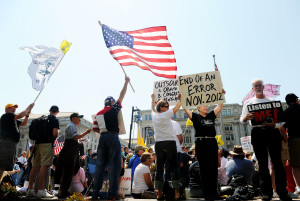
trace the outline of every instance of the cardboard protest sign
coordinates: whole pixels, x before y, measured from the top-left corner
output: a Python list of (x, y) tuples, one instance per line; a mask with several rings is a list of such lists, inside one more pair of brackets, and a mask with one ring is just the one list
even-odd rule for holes
[(241, 145), (244, 150), (248, 153), (252, 153), (253, 151), (253, 147), (251, 143), (251, 136), (247, 136), (245, 137), (241, 137)]
[(120, 193), (124, 195), (130, 195), (131, 193), (131, 168), (123, 169), (125, 170), (124, 174), (121, 178), (122, 181), (120, 185)]
[(176, 105), (178, 99), (177, 97), (179, 92), (178, 87), (178, 80), (176, 79), (170, 79), (166, 80), (163, 80), (154, 82), (154, 85), (153, 92), (155, 96), (155, 103), (156, 103), (160, 100), (164, 100), (168, 102), (170, 106), (171, 105)]
[(279, 101), (273, 101), (271, 102), (267, 102), (255, 104), (247, 105), (247, 110), (248, 108), (249, 113), (253, 113), (255, 117), (254, 118), (251, 122), (252, 126), (262, 125), (264, 123), (270, 123), (273, 121), (272, 120), (276, 123), (280, 122), (281, 121), (280, 117), (281, 117), (283, 111), (281, 102)]
[(190, 108), (200, 106), (204, 106), (222, 103), (226, 103), (225, 98), (223, 93), (222, 95), (222, 89), (223, 87), (221, 79), (220, 72), (218, 71), (209, 72), (189, 75), (187, 75), (178, 77), (178, 84), (179, 90), (181, 94), (181, 102), (183, 108)]

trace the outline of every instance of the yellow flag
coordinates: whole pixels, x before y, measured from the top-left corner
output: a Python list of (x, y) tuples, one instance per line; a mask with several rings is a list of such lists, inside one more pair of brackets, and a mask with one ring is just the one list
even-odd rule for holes
[(194, 125), (193, 124), (193, 123), (188, 117), (186, 124), (187, 127), (190, 126)]
[[(188, 118), (186, 124), (187, 128), (189, 126), (193, 126), (193, 122)], [(193, 110), (192, 111), (193, 113)]]
[(69, 49), (71, 45), (71, 43), (67, 42), (69, 41), (63, 40), (63, 42), (62, 42), (60, 47), (63, 52), (66, 53)]
[[(145, 143), (144, 142), (143, 137), (142, 137), (140, 132), (140, 128), (139, 126), (138, 133), (138, 145), (143, 145), (141, 146), (146, 147)], [(145, 153), (146, 152), (149, 150), (145, 149)]]
[(221, 135), (216, 135), (215, 137), (217, 141), (218, 145), (219, 146), (225, 145), (224, 144), (224, 143), (221, 138)]

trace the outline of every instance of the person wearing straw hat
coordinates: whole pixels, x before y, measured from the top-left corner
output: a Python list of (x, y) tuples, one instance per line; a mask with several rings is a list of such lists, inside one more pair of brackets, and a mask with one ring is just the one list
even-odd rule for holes
[(234, 146), (233, 150), (229, 152), (232, 156), (233, 158), (233, 160), (228, 161), (225, 167), (226, 171), (226, 174), (228, 178), (235, 174), (239, 174), (243, 176), (247, 182), (248, 184), (252, 184), (252, 178), (254, 174), (255, 171), (254, 166), (251, 160), (245, 159), (245, 153), (246, 153), (240, 145), (234, 145)]
[[(19, 106), (16, 104), (10, 104), (12, 103), (5, 105), (5, 114), (2, 115), (0, 121), (0, 129), (1, 127), (0, 138), (0, 177), (1, 179), (4, 171), (9, 171), (13, 170), (14, 163), (14, 159), (16, 155), (16, 147), (20, 139), (21, 133), (20, 135), (19, 127), (22, 126), (26, 126), (27, 124), (29, 115), (34, 105), (34, 103), (30, 104), (25, 110), (18, 114), (15, 114), (16, 110)], [(25, 117), (23, 120), (18, 120), (22, 118)]]

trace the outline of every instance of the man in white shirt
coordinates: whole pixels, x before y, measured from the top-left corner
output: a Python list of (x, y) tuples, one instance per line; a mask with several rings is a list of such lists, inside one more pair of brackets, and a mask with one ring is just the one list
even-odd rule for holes
[[(285, 170), (282, 163), (281, 156), (281, 135), (279, 129), (275, 128), (275, 123), (273, 121), (269, 123), (265, 123), (259, 127), (253, 127), (251, 133), (251, 142), (253, 146), (259, 165), (259, 170), (261, 190), (263, 194), (262, 199), (269, 201), (273, 196), (273, 191), (270, 173), (268, 166), (268, 152), (274, 166), (275, 172), (276, 190), (282, 201), (288, 201), (292, 200), (288, 195), (286, 188), (286, 177)], [(250, 125), (252, 125), (250, 120), (254, 119), (254, 114), (249, 112), (247, 106), (253, 104), (268, 102), (273, 101), (272, 99), (266, 97), (263, 93), (264, 86), (263, 85), (263, 81), (260, 79), (254, 79), (252, 82), (252, 89), (255, 93), (255, 96), (245, 102), (243, 108), (242, 113), (240, 117), (240, 122), (243, 123), (249, 122)]]

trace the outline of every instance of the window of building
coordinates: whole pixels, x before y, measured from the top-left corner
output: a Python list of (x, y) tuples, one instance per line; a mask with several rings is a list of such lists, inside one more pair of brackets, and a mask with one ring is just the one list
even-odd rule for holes
[(184, 114), (184, 119), (187, 119), (188, 118), (185, 112)]
[(231, 136), (231, 140), (234, 141), (234, 135), (233, 134), (229, 135)]
[(149, 120), (152, 120), (152, 116), (150, 114), (149, 116)]
[(94, 150), (96, 150), (96, 145), (94, 145)]
[(230, 135), (229, 134), (225, 134), (225, 137), (226, 141), (230, 141)]
[(231, 109), (228, 109), (227, 111), (228, 115), (231, 115)]
[(187, 144), (191, 143), (191, 137), (189, 136), (184, 136), (184, 140), (183, 143)]
[(174, 114), (174, 121), (176, 118), (176, 114)]
[(222, 115), (225, 116), (227, 116), (227, 110), (225, 109), (222, 110)]
[(148, 119), (148, 115), (145, 115), (145, 119), (147, 122)]
[(232, 124), (224, 124), (224, 127), (225, 131), (232, 131)]

